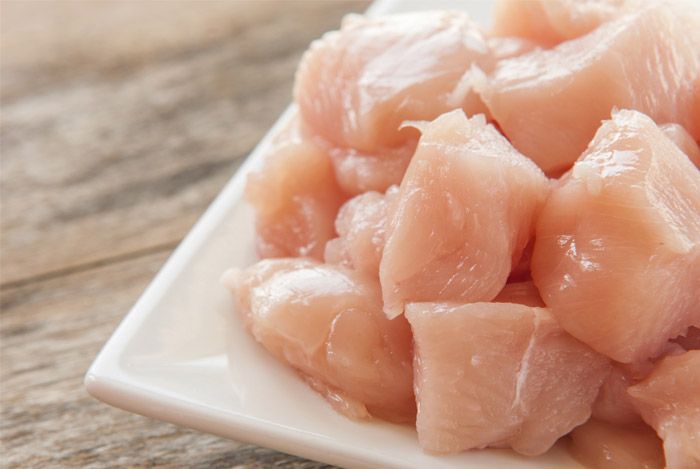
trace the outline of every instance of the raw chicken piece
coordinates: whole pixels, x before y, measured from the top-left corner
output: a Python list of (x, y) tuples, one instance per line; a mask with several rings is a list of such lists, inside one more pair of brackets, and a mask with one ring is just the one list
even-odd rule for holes
[(225, 286), (231, 290), (234, 294), (238, 310), (247, 329), (251, 331), (255, 321), (255, 316), (253, 306), (254, 299), (251, 294), (254, 288), (265, 283), (279, 273), (285, 273), (300, 269), (313, 268), (318, 262), (309, 258), (280, 258), (278, 259), (260, 261), (242, 273), (237, 269), (232, 269), (224, 273), (222, 280)]
[(529, 42), (513, 38), (488, 40), (465, 13), (450, 11), (413, 13), (374, 18), (351, 14), (344, 19), (341, 30), (328, 33), (320, 40), (315, 41), (304, 56), (297, 72), (294, 94), (304, 120), (319, 145), (331, 155), (339, 183), (347, 193), (354, 195), (370, 190), (384, 192), (390, 185), (399, 183), (415, 149), (418, 133), (411, 127), (401, 127), (406, 120), (431, 120), (448, 111), (461, 108), (469, 115), (486, 112), (486, 107), (473, 89), (472, 64), (487, 72), (493, 69), (497, 60), (520, 54), (533, 48)]
[(411, 331), (404, 317), (389, 321), (382, 312), (380, 288), (376, 280), (342, 267), (325, 265), (309, 259), (268, 259), (259, 262), (245, 271), (231, 271), (225, 275), (224, 282), (235, 294), (239, 310), (250, 333), (274, 356), (296, 369), (315, 390), (325, 397), (332, 406), (349, 417), (364, 417), (370, 414), (396, 423), (413, 423), (416, 411), (412, 385)]
[(545, 305), (536, 287), (530, 279), (529, 281), (507, 283), (493, 300), (493, 302), (506, 303), (513, 303), (525, 305), (533, 307), (544, 307)]
[(487, 43), (482, 33), (466, 14), (452, 11), (410, 13), (377, 18), (349, 15), (344, 19), (341, 30), (328, 33), (320, 40), (314, 42), (302, 59), (297, 74), (294, 93), (304, 119), (314, 131), (334, 145), (372, 153), (379, 147), (395, 147), (405, 142), (408, 135), (416, 135), (413, 129), (398, 130), (405, 120), (433, 119), (446, 111), (459, 107), (460, 103), (453, 103), (450, 96), (460, 79), (472, 63), (491, 60)]
[(341, 208), (335, 223), (339, 237), (331, 240), (326, 244), (325, 259), (327, 263), (343, 265), (375, 277), (379, 276), (379, 266), (384, 245), (385, 229), (388, 207), (392, 202), (398, 192), (398, 186), (391, 186), (384, 195), (377, 192), (368, 192), (355, 197), (344, 204)]
[(630, 426), (613, 424), (592, 419), (583, 425), (574, 429), (571, 433), (572, 443), (569, 450), (573, 457), (589, 469), (663, 469), (665, 465), (662, 442), (653, 430), (645, 425)]
[(275, 141), (269, 151), (262, 170), (249, 175), (244, 197), (256, 210), (257, 252), (262, 257), (308, 256), (322, 260), (326, 242), (335, 236), (334, 221), (339, 208), (347, 197), (337, 184), (329, 156), (301, 134), (298, 118)]
[(399, 185), (415, 151), (417, 140), (412, 139), (401, 146), (394, 148), (384, 148), (374, 153), (364, 153), (356, 149), (335, 147), (324, 142), (318, 137), (316, 141), (326, 148), (331, 160), (338, 183), (345, 193), (356, 195), (371, 191), (385, 192), (391, 185)]
[(611, 373), (601, 387), (599, 394), (593, 405), (592, 416), (599, 420), (622, 425), (639, 424), (643, 421), (627, 390), (631, 386), (638, 384), (649, 376), (658, 362), (667, 356), (683, 354), (687, 351), (700, 349), (700, 329), (691, 327), (685, 334), (677, 337), (668, 342), (659, 356), (652, 359), (633, 364), (625, 364), (614, 362)]
[[(671, 123), (660, 126), (660, 127), (664, 134), (676, 144), (689, 158), (698, 169), (700, 169), (700, 147), (690, 134), (681, 126), (679, 124)], [(700, 112), (700, 107), (697, 111)]]
[(579, 37), (593, 30), (603, 23), (619, 15), (625, 0), (530, 0), (526, 1), (518, 0), (496, 0), (494, 4), (494, 10), (492, 34), (499, 36), (516, 36), (529, 39), (545, 47), (551, 47), (561, 42)]
[(592, 417), (598, 420), (619, 425), (641, 425), (643, 421), (626, 390), (631, 386), (640, 382), (647, 377), (654, 367), (653, 362), (645, 361), (634, 365), (613, 362), (612, 370), (601, 387), (600, 391), (592, 408)]
[(638, 110), (650, 115), (658, 124), (673, 122), (681, 124), (696, 139), (700, 139), (700, 89), (697, 85), (700, 74), (700, 54), (691, 37), (698, 25), (679, 16), (672, 6), (661, 3), (651, 3), (638, 10), (606, 23), (585, 36), (562, 43), (552, 49), (535, 52), (499, 62), (494, 72), (478, 87), (482, 98), (505, 134), (517, 149), (531, 158), (548, 174), (555, 174), (570, 167), (585, 149), (602, 120), (606, 118), (614, 107)]
[(503, 303), (476, 303), (461, 305), (446, 303), (411, 303), (406, 306), (406, 316), (410, 322), (414, 337), (415, 392), (418, 405), (417, 427), (420, 444), (427, 450), (443, 453), (453, 453), (474, 448), (510, 446), (519, 453), (533, 455), (544, 453), (557, 439), (588, 419), (598, 390), (610, 368), (609, 360), (567, 334), (556, 322), (548, 309)]
[(535, 219), (549, 192), (548, 180), (534, 163), (517, 152), (499, 132), (480, 115), (468, 119), (460, 109), (441, 116), (433, 122), (419, 124), (422, 134), (418, 148), (402, 182), (395, 202), (389, 210), (385, 245), (380, 267), (385, 312), (391, 318), (403, 313), (404, 303), (422, 301), (456, 301), (465, 302), (488, 301), (494, 298), (505, 284), (512, 267), (518, 261), (525, 246), (533, 234)]
[(648, 378), (627, 390), (633, 402), (646, 422), (654, 428), (663, 441), (665, 457), (668, 467), (675, 469), (697, 469), (700, 465), (700, 350), (693, 350), (680, 355), (666, 357), (656, 367)]
[(659, 129), (650, 118), (636, 111), (618, 111), (599, 129), (590, 147), (553, 192), (537, 222), (536, 242), (531, 265), (532, 276), (544, 300), (567, 331), (600, 352), (622, 363), (638, 362), (659, 355), (669, 339), (685, 332), (690, 325), (700, 326), (700, 174), (685, 155)]
[(492, 66), (494, 66), (498, 61), (519, 56), (539, 49), (539, 46), (535, 43), (529, 40), (515, 37), (489, 37), (487, 41), (493, 60)]

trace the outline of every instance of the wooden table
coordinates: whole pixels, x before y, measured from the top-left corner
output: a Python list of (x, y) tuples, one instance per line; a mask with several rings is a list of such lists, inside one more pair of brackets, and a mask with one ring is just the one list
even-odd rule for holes
[(322, 467), (317, 463), (200, 433), (114, 409), (91, 398), (82, 387), (83, 376), (95, 355), (168, 256), (291, 99), (293, 75), (298, 59), (311, 40), (336, 27), (346, 12), (365, 10), (368, 1), (284, 2), (188, 1), (10, 2), (1, 3), (1, 206), (1, 437), (1, 467), (228, 467), (245, 468), (282, 467)]

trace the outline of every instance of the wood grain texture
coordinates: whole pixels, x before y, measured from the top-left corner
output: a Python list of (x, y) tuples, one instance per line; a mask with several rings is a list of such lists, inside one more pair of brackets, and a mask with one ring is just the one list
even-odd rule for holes
[(346, 12), (365, 10), (368, 1), (284, 2), (186, 1), (121, 2), (3, 1), (0, 5), (0, 97), (3, 103), (0, 118), (0, 393), (0, 467), (157, 467), (316, 468), (324, 465), (264, 449), (191, 431), (111, 408), (89, 397), (82, 386), (83, 376), (95, 355), (171, 252), (289, 102), (295, 64), (311, 40), (336, 27)]
[[(312, 39), (337, 26), (344, 13), (365, 8), (363, 2), (224, 2), (60, 3), (3, 2), (3, 47), (15, 46), (3, 57), (1, 134), (2, 146), (2, 260), (3, 283), (12, 283), (144, 249), (171, 249), (191, 226), (290, 101), (293, 75), (299, 58)], [(56, 29), (47, 28), (46, 50), (33, 46), (27, 53), (35, 62), (20, 60), (23, 34), (38, 40), (23, 29), (14, 32), (22, 37), (14, 39), (12, 26), (43, 15), (55, 17)], [(185, 28), (187, 41), (149, 31), (150, 23), (163, 29), (172, 15), (163, 5), (188, 12), (188, 28), (180, 27), (181, 14), (173, 19), (171, 35)], [(110, 16), (109, 8), (120, 21), (102, 30), (93, 24)], [(122, 23), (129, 28), (123, 34), (131, 38), (128, 42), (112, 41)], [(63, 31), (74, 32), (54, 43), (51, 39)], [(76, 10), (71, 17), (64, 10), (66, 4)], [(216, 16), (209, 12), (210, 3), (216, 7)], [(199, 14), (202, 24), (193, 23)]]

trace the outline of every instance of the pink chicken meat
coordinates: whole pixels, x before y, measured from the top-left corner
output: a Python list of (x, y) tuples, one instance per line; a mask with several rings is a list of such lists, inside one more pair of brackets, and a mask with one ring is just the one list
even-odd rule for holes
[(224, 282), (234, 293), (245, 325), (255, 339), (277, 358), (295, 368), (309, 385), (322, 395), (339, 411), (352, 418), (373, 415), (396, 423), (413, 423), (416, 411), (412, 388), (411, 331), (404, 317), (390, 322), (382, 312), (380, 287), (375, 279), (341, 267), (326, 265), (310, 259), (264, 259), (245, 271), (230, 271), (224, 278)]
[(391, 186), (384, 194), (370, 191), (355, 197), (344, 204), (341, 208), (335, 223), (339, 236), (331, 240), (326, 244), (324, 258), (327, 263), (343, 265), (375, 277), (379, 276), (379, 267), (385, 242), (386, 221), (388, 208), (398, 192), (398, 186)]
[(250, 174), (245, 190), (245, 200), (253, 206), (256, 213), (256, 238), (258, 255), (263, 258), (271, 257), (304, 256), (322, 259), (326, 242), (336, 236), (334, 221), (341, 205), (347, 198), (337, 183), (329, 156), (320, 148), (302, 134), (297, 117), (273, 143), (268, 151), (264, 166), (261, 170)]
[(570, 167), (585, 149), (603, 119), (609, 116), (614, 107), (639, 110), (649, 115), (659, 124), (673, 122), (681, 124), (696, 139), (700, 139), (700, 86), (700, 55), (693, 39), (697, 25), (683, 17), (678, 10), (665, 3), (649, 2), (627, 14), (605, 23), (587, 35), (563, 43), (552, 49), (534, 52), (501, 62), (481, 87), (481, 96), (503, 131), (517, 149), (532, 159), (548, 174), (557, 175)]
[(495, 0), (494, 5), (494, 19), (491, 33), (497, 36), (511, 37), (515, 36), (529, 39), (545, 47), (551, 47), (565, 41), (579, 37), (593, 30), (605, 22), (620, 14), (621, 7), (626, 0), (530, 0), (526, 1), (518, 0)]
[[(700, 147), (690, 134), (679, 124), (670, 123), (660, 126), (660, 127), (664, 134), (676, 144), (688, 157), (700, 171)], [(700, 113), (700, 106), (696, 112)]]
[(400, 315), (406, 302), (427, 301), (458, 301), (465, 302), (488, 301), (494, 298), (505, 284), (510, 272), (533, 233), (535, 218), (544, 203), (549, 190), (547, 179), (534, 163), (517, 152), (499, 132), (480, 115), (467, 119), (462, 111), (458, 110), (443, 115), (432, 122), (418, 124), (422, 133), (419, 145), (388, 214), (388, 221), (380, 272), (385, 311), (390, 318)]
[(593, 405), (592, 417), (600, 421), (620, 425), (641, 425), (643, 421), (627, 392), (629, 387), (640, 382), (649, 375), (654, 366), (649, 360), (633, 365), (614, 362), (611, 372), (605, 380)]
[(337, 146), (354, 148), (364, 151), (373, 151), (379, 147), (394, 147), (405, 142), (407, 135), (416, 134), (410, 129), (399, 130), (404, 120), (431, 119), (454, 107), (449, 98), (463, 74), (474, 61), (489, 59), (489, 50), (482, 32), (463, 12), (426, 12), (375, 18), (351, 15), (345, 18), (340, 31), (327, 33), (322, 40), (314, 42), (300, 64), (295, 87), (295, 99), (299, 104), (303, 118), (318, 134)]
[(692, 350), (682, 354), (664, 358), (644, 381), (628, 389), (628, 394), (646, 422), (654, 428), (662, 439), (666, 461), (669, 468), (680, 469), (694, 469), (700, 467), (700, 350)]
[(668, 340), (686, 332), (687, 327), (700, 325), (700, 173), (674, 143), (670, 141), (649, 117), (634, 111), (619, 111), (603, 124), (588, 149), (551, 195), (537, 223), (536, 242), (531, 265), (532, 277), (546, 304), (550, 307), (562, 326), (574, 336), (615, 360), (623, 363), (638, 362), (659, 355)]
[(399, 184), (415, 148), (418, 134), (414, 128), (400, 126), (407, 120), (431, 120), (448, 111), (461, 108), (469, 115), (486, 111), (485, 107), (472, 88), (468, 73), (472, 64), (490, 72), (497, 59), (521, 53), (531, 48), (518, 38), (489, 41), (478, 26), (463, 12), (450, 11), (413, 13), (374, 18), (351, 14), (344, 19), (341, 30), (328, 33), (313, 43), (303, 58), (297, 71), (294, 94), (306, 127), (332, 158), (338, 180), (345, 191), (354, 195), (370, 190), (384, 192), (391, 184)]
[(620, 425), (592, 419), (583, 425), (576, 428), (571, 432), (572, 443), (569, 450), (572, 455), (587, 468), (594, 469), (662, 469), (666, 467), (662, 446), (662, 442), (653, 430), (645, 425)]
[(631, 364), (625, 364), (614, 362), (612, 370), (602, 386), (593, 407), (593, 412), (592, 416), (600, 421), (608, 422), (620, 425), (640, 425), (643, 421), (638, 409), (634, 405), (632, 397), (628, 392), (629, 388), (647, 379), (658, 363), (666, 357), (683, 354), (687, 351), (700, 349), (700, 329), (691, 326), (686, 333), (673, 339), (666, 343), (660, 355), (654, 359)]
[(609, 360), (569, 335), (558, 325), (548, 309), (508, 303), (476, 303), (461, 305), (446, 303), (410, 303), (405, 310), (413, 332), (415, 345), (415, 390), (418, 407), (417, 428), (421, 445), (428, 450), (443, 453), (453, 453), (474, 448), (493, 447), (511, 447), (522, 454), (533, 455), (544, 453), (559, 438), (589, 418), (592, 404), (610, 367)]

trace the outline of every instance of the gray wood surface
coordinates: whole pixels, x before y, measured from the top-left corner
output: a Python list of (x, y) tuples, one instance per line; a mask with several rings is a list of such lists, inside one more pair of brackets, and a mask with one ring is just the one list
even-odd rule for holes
[(184, 235), (289, 102), (296, 62), (311, 40), (336, 27), (346, 12), (365, 10), (367, 1), (156, 1), (1, 1), (0, 6), (0, 206), (0, 404), (1, 467), (270, 467), (317, 468), (322, 464), (184, 429), (112, 408), (89, 397), (82, 386), (83, 376), (97, 352)]

